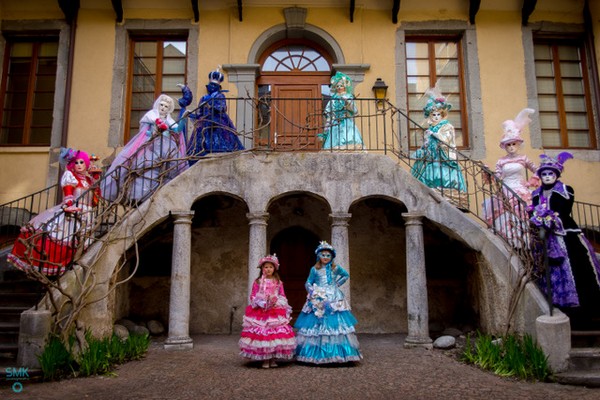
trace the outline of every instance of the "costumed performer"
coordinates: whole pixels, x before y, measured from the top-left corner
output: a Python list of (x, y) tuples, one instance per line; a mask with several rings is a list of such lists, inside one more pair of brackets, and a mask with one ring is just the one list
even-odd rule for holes
[(243, 327), (239, 341), (240, 355), (251, 360), (262, 361), (262, 368), (268, 368), (278, 367), (276, 360), (293, 360), (296, 344), (295, 335), (290, 323), (292, 310), (285, 295), (283, 285), (278, 273), (279, 267), (279, 261), (275, 254), (262, 257), (258, 266), (260, 270), (259, 276), (253, 283), (249, 304), (246, 308), (243, 320)]
[(325, 108), (324, 114), (326, 119), (325, 132), (316, 136), (324, 142), (322, 148), (325, 149), (362, 150), (364, 146), (363, 140), (360, 132), (354, 122), (354, 118), (359, 114), (354, 99), (352, 80), (348, 75), (337, 71), (336, 74), (331, 78), (330, 82), (333, 93)]
[[(484, 214), (489, 225), (494, 226), (495, 230), (516, 247), (520, 247), (524, 229), (522, 225), (527, 216), (526, 208), (520, 206), (519, 199), (523, 200), (527, 205), (531, 204), (531, 191), (540, 185), (539, 177), (534, 173), (538, 170), (536, 166), (526, 155), (518, 153), (524, 141), (521, 135), (523, 130), (531, 121), (529, 115), (535, 113), (534, 109), (526, 108), (521, 110), (514, 120), (507, 120), (502, 123), (503, 133), (499, 146), (506, 151), (506, 155), (498, 159), (495, 168), (495, 176), (513, 191), (503, 189), (501, 193), (492, 197), (484, 202)], [(528, 180), (526, 176), (527, 170), (535, 174)]]
[(415, 162), (411, 169), (411, 174), (420, 181), (430, 188), (436, 188), (449, 189), (449, 197), (463, 204), (463, 197), (457, 192), (466, 192), (466, 185), (462, 171), (457, 159), (454, 126), (447, 120), (448, 112), (452, 106), (442, 94), (437, 83), (435, 87), (428, 89), (425, 94), (429, 98), (423, 110), (429, 126), (425, 132), (423, 145), (411, 155)]
[(316, 263), (311, 269), (305, 285), (307, 292), (307, 299), (295, 324), (297, 331), (297, 347), (296, 352), (297, 360), (301, 362), (317, 364), (357, 362), (362, 359), (358, 341), (355, 332), (356, 319), (353, 315), (349, 304), (340, 288), (349, 278), (348, 272), (339, 265), (334, 263), (335, 255), (335, 249), (325, 241), (321, 241), (315, 252), (317, 259)]
[(93, 226), (93, 209), (98, 203), (100, 192), (97, 187), (90, 190), (100, 177), (102, 171), (90, 162), (90, 156), (84, 151), (62, 148), (59, 159), (60, 165), (66, 165), (66, 170), (62, 175), (60, 183), (63, 194), (62, 203), (43, 211), (23, 226), (11, 252), (8, 256), (8, 261), (16, 267), (26, 272), (36, 271), (48, 276), (62, 275), (73, 260), (73, 256), (80, 245), (89, 246), (89, 238), (84, 237), (90, 234)]
[(156, 99), (152, 108), (140, 119), (140, 130), (127, 144), (115, 158), (108, 170), (102, 186), (103, 195), (107, 200), (133, 204), (140, 203), (147, 199), (159, 186), (169, 181), (188, 168), (186, 152), (186, 128), (185, 119), (187, 115), (185, 107), (191, 103), (193, 97), (191, 92), (187, 86), (180, 84), (183, 95), (179, 102), (181, 107), (178, 123), (171, 116), (175, 106), (174, 99), (167, 95), (162, 94)]
[[(530, 223), (539, 230), (545, 230), (546, 234), (548, 260), (550, 271), (550, 284), (552, 292), (552, 302), (567, 314), (571, 319), (572, 326), (585, 326), (591, 318), (600, 316), (600, 264), (590, 243), (571, 216), (573, 204), (575, 200), (574, 189), (559, 180), (564, 168), (565, 161), (574, 157), (569, 152), (560, 152), (555, 159), (544, 154), (540, 155), (541, 162), (536, 173), (541, 179), (541, 186), (533, 192), (530, 210)], [(537, 268), (540, 276), (539, 281), (542, 290), (546, 291), (547, 283), (542, 262), (538, 261)], [(537, 260), (541, 259), (543, 245), (536, 243), (534, 250), (538, 255)]]
[(198, 161), (198, 157), (211, 153), (231, 152), (245, 149), (236, 134), (236, 128), (227, 113), (227, 107), (226, 98), (224, 94), (228, 90), (222, 90), (221, 84), (225, 77), (218, 67), (215, 71), (211, 71), (208, 76), (209, 82), (206, 86), (207, 94), (200, 99), (198, 108), (196, 112), (189, 115), (190, 118), (196, 120), (194, 127), (194, 135), (192, 135), (188, 144), (188, 155), (194, 157), (189, 160), (190, 165), (194, 164)]

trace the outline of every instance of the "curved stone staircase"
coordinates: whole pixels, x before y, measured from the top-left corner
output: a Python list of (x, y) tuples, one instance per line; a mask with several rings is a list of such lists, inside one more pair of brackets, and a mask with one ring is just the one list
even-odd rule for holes
[[(293, 154), (289, 153), (273, 153), (258, 150), (228, 157), (228, 164), (219, 164), (218, 157), (198, 163), (195, 170), (188, 170), (169, 183), (170, 189), (159, 188), (146, 203), (136, 205), (118, 204), (112, 209), (108, 206), (102, 210), (103, 220), (95, 236), (110, 235), (114, 228), (122, 228), (129, 218), (135, 220), (135, 213), (129, 212), (138, 208), (152, 211), (147, 215), (168, 213), (170, 207), (177, 206), (179, 199), (173, 199), (173, 190), (189, 190), (189, 181), (194, 181), (193, 175), (203, 175), (199, 182), (216, 182), (212, 190), (220, 190), (218, 184), (223, 182), (223, 176), (233, 171), (239, 175), (238, 188), (249, 183), (241, 181), (248, 178), (248, 170), (264, 168), (256, 158), (272, 155), (282, 168), (275, 173), (283, 174), (304, 168), (314, 168), (320, 161), (315, 161), (316, 153)], [(475, 194), (471, 200), (472, 207), (469, 211), (461, 200), (462, 209), (457, 216), (447, 217), (457, 212), (456, 208), (452, 211), (452, 198), (449, 203), (443, 201), (445, 194), (425, 187), (404, 171), (400, 164), (404, 163), (410, 167), (410, 157), (407, 151), (393, 149), (389, 152), (397, 156), (396, 163), (390, 157), (379, 154), (357, 153), (328, 153), (330, 165), (324, 166), (337, 173), (336, 158), (346, 158), (339, 164), (346, 168), (347, 157), (360, 158), (362, 164), (356, 168), (365, 169), (367, 157), (386, 157), (385, 167), (375, 166), (373, 172), (385, 176), (390, 182), (389, 196), (399, 198), (407, 203), (422, 202), (431, 212), (427, 217), (444, 225), (449, 219), (456, 218), (457, 223), (453, 229), (479, 230), (496, 235), (497, 240), (504, 241), (496, 232), (482, 228), (482, 217), (476, 212), (482, 199)], [(3, 281), (0, 285), (0, 322), (0, 347), (0, 355), (13, 360), (18, 334), (18, 315), (24, 310), (34, 305), (39, 296), (39, 287), (27, 284), (17, 272), (3, 267)], [(569, 370), (556, 376), (558, 381), (571, 384), (600, 385), (600, 328), (583, 331), (573, 331), (571, 362)], [(497, 243), (490, 246), (480, 233), (475, 233), (470, 244), (478, 251), (497, 254), (511, 261), (511, 255)], [(542, 296), (530, 287), (528, 301), (538, 304), (530, 309), (539, 311), (545, 309)], [(470, 180), (474, 183), (485, 167), (481, 163), (465, 158), (460, 162), (471, 162), (466, 170), (476, 170)], [(88, 248), (97, 255), (105, 244), (97, 241)], [(182, 198), (193, 197), (202, 193), (180, 193)], [(299, 186), (317, 181), (319, 177), (315, 176), (308, 182), (299, 182)], [(532, 326), (532, 321), (525, 321), (524, 325)], [(146, 225), (151, 226), (153, 222), (150, 218)], [(390, 169), (397, 169), (396, 173), (389, 173)], [(519, 269), (517, 263), (512, 267)], [(580, 347), (582, 343), (587, 347)], [(202, 165), (202, 170), (197, 167)]]

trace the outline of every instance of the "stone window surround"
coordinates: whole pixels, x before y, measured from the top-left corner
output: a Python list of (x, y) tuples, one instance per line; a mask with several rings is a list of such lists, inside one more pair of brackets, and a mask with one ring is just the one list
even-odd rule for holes
[(150, 34), (154, 35), (179, 33), (187, 35), (187, 83), (195, 84), (198, 80), (197, 74), (198, 68), (198, 46), (199, 34), (198, 25), (192, 23), (188, 20), (148, 20), (130, 19), (121, 24), (115, 24), (115, 54), (113, 66), (113, 77), (111, 93), (111, 102), (108, 141), (108, 146), (115, 148), (122, 146), (124, 131), (124, 118), (126, 94), (124, 89), (127, 89), (128, 56), (130, 42), (129, 38), (130, 32), (137, 35)]
[[(48, 171), (46, 179), (46, 186), (52, 186), (58, 182), (60, 173), (58, 162), (59, 150), (62, 144), (63, 119), (65, 106), (66, 87), (71, 28), (64, 20), (4, 20), (1, 26), (2, 35), (0, 35), (0, 69), (4, 62), (4, 58), (6, 43), (6, 39), (4, 35), (9, 32), (15, 36), (30, 34), (34, 34), (39, 31), (45, 33), (52, 30), (59, 35), (58, 46), (56, 80), (54, 99), (53, 120), (51, 131), (50, 146), (45, 146), (30, 148), (35, 152), (39, 152), (34, 149), (43, 149), (43, 152), (49, 151), (50, 155), (49, 160)], [(17, 146), (11, 146), (15, 149), (22, 149), (25, 147)]]
[[(533, 37), (534, 32), (539, 33), (548, 33), (565, 34), (584, 33), (585, 29), (583, 25), (577, 24), (566, 24), (543, 22), (536, 22), (522, 28), (523, 34), (522, 36), (525, 61), (525, 72), (528, 107), (539, 110), (534, 59), (533, 53), (534, 49)], [(542, 144), (542, 137), (539, 119), (533, 118), (529, 126), (532, 148), (541, 149), (550, 156), (555, 156), (565, 149), (558, 149), (544, 150)], [(591, 162), (596, 162), (600, 161), (600, 149), (567, 149), (573, 154), (574, 158)], [(596, 112), (596, 107), (591, 107), (594, 114), (593, 119), (596, 129), (596, 144), (600, 143), (600, 127), (599, 120), (600, 116)], [(596, 61), (590, 57), (589, 53), (585, 55), (588, 61), (588, 68), (591, 63)], [(590, 82), (591, 90), (596, 90)], [(594, 97), (592, 92), (592, 105), (594, 102)]]
[[(470, 148), (460, 151), (474, 159), (483, 159), (486, 153), (481, 96), (480, 75), (477, 45), (476, 30), (474, 26), (465, 21), (426, 21), (424, 22), (402, 22), (396, 34), (396, 84), (396, 106), (406, 114), (408, 109), (408, 102), (406, 76), (406, 49), (405, 38), (407, 34), (413, 35), (418, 34), (428, 35), (435, 34), (463, 34), (462, 42), (464, 67), (465, 90), (468, 124), (468, 132)], [(408, 142), (408, 126), (402, 128), (400, 140), (405, 147)]]

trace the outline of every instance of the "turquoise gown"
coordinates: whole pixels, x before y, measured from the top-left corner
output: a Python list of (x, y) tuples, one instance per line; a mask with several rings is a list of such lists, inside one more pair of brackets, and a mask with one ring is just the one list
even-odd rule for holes
[(431, 133), (421, 148), (414, 152), (410, 157), (417, 160), (411, 170), (411, 174), (420, 181), (429, 187), (434, 188), (443, 188), (456, 189), (460, 191), (466, 191), (466, 186), (462, 171), (457, 161), (449, 157), (447, 150), (448, 148), (435, 134), (449, 121), (443, 120), (438, 124), (429, 128)]
[(346, 282), (349, 277), (348, 273), (340, 266), (333, 268), (330, 264), (320, 269), (312, 267), (309, 276), (305, 285), (308, 293), (307, 299), (295, 324), (297, 342), (296, 357), (299, 362), (318, 364), (355, 362), (362, 359), (354, 327), (357, 321), (351, 312), (350, 307), (339, 287)]
[[(317, 135), (324, 138), (323, 149), (362, 149), (364, 145), (360, 131), (353, 122), (354, 117), (358, 112), (352, 96), (341, 96), (334, 94), (328, 103), (325, 110), (325, 114), (327, 121), (327, 128), (325, 133)], [(350, 102), (350, 106), (347, 108), (348, 102)]]

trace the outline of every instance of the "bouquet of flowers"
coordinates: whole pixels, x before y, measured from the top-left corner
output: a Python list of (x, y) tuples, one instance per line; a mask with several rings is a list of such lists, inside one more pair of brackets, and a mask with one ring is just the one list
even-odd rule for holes
[(530, 215), (530, 223), (534, 226), (540, 229), (544, 229), (560, 235), (564, 234), (564, 230), (562, 222), (557, 213), (549, 209), (547, 203), (543, 202), (536, 206), (529, 206), (528, 210)]
[(308, 298), (317, 317), (322, 318), (326, 310), (330, 309), (329, 301), (327, 295), (326, 289), (313, 284), (311, 290), (309, 291)]

